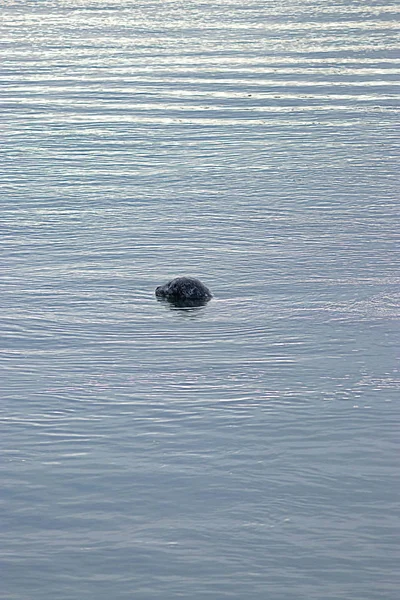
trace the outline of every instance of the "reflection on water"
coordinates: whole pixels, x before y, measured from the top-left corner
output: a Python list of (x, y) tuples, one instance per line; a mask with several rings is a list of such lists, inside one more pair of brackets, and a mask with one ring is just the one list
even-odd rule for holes
[(182, 306), (178, 304), (170, 302), (166, 300), (161, 298), (157, 298), (158, 302), (164, 305), (165, 308), (173, 312), (178, 315), (188, 317), (194, 318), (195, 317), (200, 316), (201, 312), (207, 307), (207, 302), (197, 306)]
[[(2, 189), (1, 361), (3, 370), (0, 430), (4, 525), (1, 535), (2, 591), (6, 600), (175, 598), (323, 599), (398, 600), (397, 460), (399, 299), (398, 252), (397, 95), (397, 8), (393, 3), (239, 2), (228, 0), (214, 2), (66, 0), (62, 2), (5, 2), (1, 19), (2, 145), (0, 178)], [(201, 273), (215, 296), (205, 307), (181, 308), (155, 301), (154, 289), (177, 273)]]

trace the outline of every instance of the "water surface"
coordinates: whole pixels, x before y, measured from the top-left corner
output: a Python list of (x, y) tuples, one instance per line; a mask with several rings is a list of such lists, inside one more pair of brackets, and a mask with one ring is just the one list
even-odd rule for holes
[[(399, 411), (398, 142), (398, 6), (390, 2), (240, 2), (74, 0), (27, 2), (4, 4), (1, 23), (1, 297), (1, 457), (2, 504), (0, 597), (8, 600), (149, 599), (397, 600), (399, 587), (398, 434)], [(153, 289), (173, 276), (185, 274), (201, 277), (215, 298), (200, 310), (178, 310), (156, 301)]]

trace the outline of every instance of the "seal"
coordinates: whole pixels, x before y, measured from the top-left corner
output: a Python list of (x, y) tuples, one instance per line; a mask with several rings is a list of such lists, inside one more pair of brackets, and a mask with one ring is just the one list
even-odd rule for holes
[(164, 299), (178, 307), (188, 307), (201, 306), (207, 303), (212, 297), (212, 295), (210, 291), (199, 279), (191, 277), (178, 277), (161, 286), (158, 286), (155, 291), (155, 294), (158, 299)]

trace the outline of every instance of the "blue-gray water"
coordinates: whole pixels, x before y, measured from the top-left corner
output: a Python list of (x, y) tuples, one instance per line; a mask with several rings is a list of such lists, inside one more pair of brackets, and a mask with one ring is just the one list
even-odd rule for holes
[[(0, 24), (1, 130), (1, 447), (0, 596), (2, 600), (206, 600), (397, 600), (400, 586), (398, 449), (399, 400), (398, 143), (398, 8), (395, 2), (216, 0), (161, 1), (31, 0), (2, 3)], [(154, 287), (181, 273), (199, 276), (216, 296), (206, 307), (190, 311), (174, 310), (154, 299)]]

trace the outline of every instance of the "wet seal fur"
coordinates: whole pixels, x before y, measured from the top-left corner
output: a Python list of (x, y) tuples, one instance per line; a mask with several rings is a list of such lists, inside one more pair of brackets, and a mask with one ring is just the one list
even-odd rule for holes
[(162, 286), (158, 286), (155, 291), (155, 294), (158, 299), (165, 300), (178, 307), (192, 307), (205, 305), (212, 297), (212, 295), (210, 291), (199, 279), (191, 277), (179, 277), (170, 281)]

